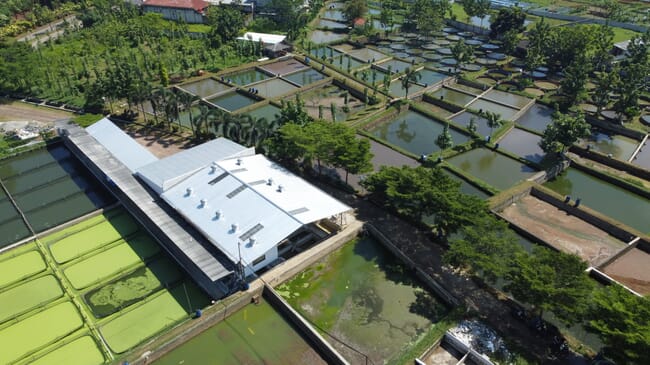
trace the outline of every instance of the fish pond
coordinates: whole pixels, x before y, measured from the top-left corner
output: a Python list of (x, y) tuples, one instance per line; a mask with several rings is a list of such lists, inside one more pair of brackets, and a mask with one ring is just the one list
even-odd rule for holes
[(318, 354), (284, 318), (269, 304), (265, 300), (256, 305), (252, 304), (243, 308), (229, 317), (176, 348), (154, 363), (156, 365), (220, 365), (231, 364), (254, 365), (258, 364), (277, 365), (327, 364)]
[(365, 357), (350, 353), (330, 337), (343, 338), (350, 345), (366, 355), (375, 364), (402, 364), (411, 350), (418, 345), (425, 335), (435, 329), (437, 323), (446, 316), (448, 309), (441, 301), (424, 289), (416, 279), (408, 274), (406, 268), (399, 264), (394, 257), (372, 238), (364, 237), (352, 241), (277, 288), (278, 292), (301, 314), (326, 333), (326, 337), (352, 364), (366, 364)]
[(550, 108), (539, 104), (534, 104), (528, 109), (516, 120), (516, 124), (517, 124), (535, 131), (542, 132), (545, 130), (548, 125), (552, 123), (552, 115), (554, 111)]
[[(434, 120), (422, 114), (412, 111), (408, 111), (392, 120), (378, 126), (370, 131), (374, 135), (390, 143), (416, 155), (429, 154), (440, 150), (434, 143), (435, 139), (444, 130), (444, 124)], [(454, 144), (461, 144), (468, 141), (469, 137), (451, 128), (449, 130)]]
[(545, 186), (562, 195), (569, 195), (574, 199), (580, 198), (583, 204), (644, 233), (650, 233), (650, 200), (622, 188), (606, 182), (574, 168), (570, 168), (561, 175), (546, 183)]
[(450, 158), (447, 162), (465, 172), (487, 183), (500, 190), (504, 190), (523, 180), (532, 176), (536, 171), (532, 168), (515, 160), (505, 156), (495, 151), (489, 150), (485, 148), (478, 148), (471, 151)]

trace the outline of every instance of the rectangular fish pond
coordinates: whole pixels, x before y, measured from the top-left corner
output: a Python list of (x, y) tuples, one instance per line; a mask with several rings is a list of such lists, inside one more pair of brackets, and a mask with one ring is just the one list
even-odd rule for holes
[(492, 89), (482, 96), (487, 99), (493, 100), (498, 102), (512, 106), (513, 108), (520, 109), (529, 104), (533, 100), (528, 98), (514, 94), (495, 89)]
[(540, 163), (546, 155), (539, 145), (541, 137), (535, 134), (517, 128), (513, 128), (502, 138), (498, 142), (501, 148), (514, 154), (524, 158), (529, 161)]
[(265, 98), (270, 99), (274, 99), (292, 92), (298, 89), (296, 86), (280, 78), (276, 78), (264, 81), (263, 81), (250, 86), (254, 89), (256, 94)]
[[(345, 121), (351, 115), (365, 108), (365, 104), (361, 100), (357, 99), (350, 95), (348, 91), (342, 89), (335, 85), (331, 85), (315, 88), (301, 95), (301, 98), (304, 102), (305, 108), (309, 115), (315, 118), (319, 118), (319, 106), (322, 110), (323, 120), (332, 120), (332, 113), (331, 104), (335, 105), (334, 115), (336, 121)], [(348, 100), (347, 109), (345, 103), (346, 93)]]
[[(408, 111), (392, 120), (374, 127), (370, 132), (374, 135), (417, 156), (424, 154), (429, 154), (440, 151), (434, 142), (437, 136), (444, 130), (444, 124), (419, 113), (412, 111)], [(461, 144), (469, 140), (469, 137), (451, 128), (449, 130), (452, 137), (454, 144)]]
[(479, 111), (490, 111), (499, 114), (501, 119), (508, 121), (513, 121), (514, 117), (519, 113), (519, 110), (503, 105), (490, 101), (486, 99), (479, 98), (466, 107)]
[(247, 70), (226, 75), (222, 76), (224, 80), (242, 86), (248, 85), (257, 82), (270, 78), (271, 77), (267, 74), (254, 68)]
[(279, 115), (280, 115), (281, 109), (271, 104), (267, 104), (258, 108), (256, 108), (245, 113), (254, 118), (255, 119), (265, 118), (269, 122), (276, 120)]
[(208, 78), (196, 81), (185, 84), (179, 85), (180, 88), (190, 93), (198, 96), (202, 98), (208, 97), (215, 94), (228, 90), (232, 87), (216, 80), (211, 78)]
[(500, 190), (505, 190), (519, 182), (532, 176), (537, 171), (528, 166), (495, 151), (489, 150), (485, 148), (478, 148), (453, 157), (447, 160), (448, 163), (473, 176), (487, 183)]
[(644, 233), (650, 233), (650, 200), (615, 185), (606, 182), (587, 173), (574, 168), (569, 168), (559, 176), (543, 185), (559, 194), (571, 196), (573, 200), (580, 198), (583, 204)]
[[(22, 212), (33, 229), (38, 233), (112, 203), (114, 199), (63, 144), (56, 144), (50, 146), (21, 154), (0, 161), (0, 179), (18, 208)], [(0, 227), (6, 228), (0, 236), (0, 247), (26, 236), (26, 226), (18, 218), (17, 211), (8, 196), (3, 192), (0, 196)]]
[(158, 360), (153, 363), (157, 365), (199, 364), (204, 365), (248, 364), (284, 365), (327, 364), (286, 319), (264, 300), (259, 304), (250, 304), (232, 315), (176, 348)]
[(375, 364), (401, 364), (414, 358), (409, 353), (436, 325), (447, 314), (448, 309), (440, 300), (430, 293), (379, 243), (369, 237), (363, 237), (352, 241), (277, 288), (278, 292), (299, 312), (319, 329), (330, 343), (353, 364), (366, 364), (365, 356), (351, 352), (331, 337), (345, 339), (346, 343), (367, 356)]
[(628, 161), (632, 156), (640, 142), (634, 139), (620, 135), (616, 135), (602, 131), (593, 131), (592, 135), (579, 143), (584, 147), (588, 145), (594, 150), (607, 155), (611, 154), (615, 158), (624, 161)]
[(296, 84), (301, 87), (325, 79), (327, 76), (313, 69), (307, 69), (309, 70), (304, 70), (293, 73), (283, 76), (283, 78)]
[(520, 125), (527, 128), (540, 132), (544, 131), (548, 125), (552, 123), (552, 119), (553, 109), (539, 104), (534, 104), (528, 109), (516, 120), (516, 124)]
[(253, 104), (257, 102), (257, 100), (243, 94), (239, 92), (229, 92), (207, 100), (209, 102), (220, 107), (225, 110), (231, 112), (244, 108)]
[(475, 99), (475, 96), (471, 95), (445, 87), (444, 87), (436, 91), (431, 94), (433, 98), (442, 100), (455, 105), (463, 107), (470, 102)]

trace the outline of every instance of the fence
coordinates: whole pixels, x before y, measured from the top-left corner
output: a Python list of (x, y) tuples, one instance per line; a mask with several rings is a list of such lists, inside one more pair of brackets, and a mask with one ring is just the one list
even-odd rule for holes
[(527, 13), (536, 16), (562, 20), (572, 22), (577, 22), (585, 24), (596, 24), (603, 25), (608, 24), (613, 27), (616, 27), (643, 33), (647, 32), (648, 28), (640, 25), (597, 18), (589, 18), (573, 15), (556, 13), (537, 9), (532, 10), (527, 10)]

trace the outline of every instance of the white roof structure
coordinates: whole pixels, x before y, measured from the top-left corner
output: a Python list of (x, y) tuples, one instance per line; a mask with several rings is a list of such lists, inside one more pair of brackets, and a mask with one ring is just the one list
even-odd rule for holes
[(343, 204), (261, 155), (255, 155), (216, 162), (202, 169), (162, 194), (162, 198), (189, 221), (234, 262), (238, 262), (240, 253), (244, 264), (249, 265), (305, 224), (335, 215), (351, 209)]
[(136, 173), (141, 178), (155, 191), (159, 194), (167, 190), (190, 175), (207, 166), (213, 161), (242, 156), (248, 156), (253, 155), (255, 151), (253, 147), (247, 148), (228, 139), (224, 138), (218, 138), (175, 154), (141, 167), (137, 169)]
[(85, 129), (94, 138), (112, 152), (113, 156), (119, 160), (123, 164), (133, 173), (139, 168), (146, 165), (157, 162), (158, 158), (116, 126), (108, 118), (104, 118)]
[(252, 41), (257, 42), (261, 39), (265, 45), (273, 45), (278, 44), (282, 42), (286, 39), (286, 35), (282, 35), (262, 33), (251, 32), (247, 32), (241, 37), (236, 38), (239, 40), (248, 40)]

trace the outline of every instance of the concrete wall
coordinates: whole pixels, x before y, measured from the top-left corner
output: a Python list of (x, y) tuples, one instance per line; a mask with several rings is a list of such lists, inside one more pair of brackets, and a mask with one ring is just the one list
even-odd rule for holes
[(630, 163), (615, 159), (593, 150), (588, 150), (585, 148), (574, 145), (570, 149), (570, 151), (580, 156), (597, 162), (621, 171), (627, 172), (631, 175), (650, 181), (650, 171)]
[(263, 293), (266, 300), (277, 310), (294, 325), (298, 328), (298, 329), (308, 340), (311, 344), (328, 363), (332, 365), (348, 365), (348, 363), (322, 336), (297, 312), (269, 285), (265, 285)]
[(399, 259), (411, 269), (414, 269), (417, 277), (425, 283), (427, 287), (437, 295), (449, 306), (458, 306), (461, 302), (430, 276), (420, 268), (406, 255), (383, 234), (371, 224), (367, 223), (364, 227), (370, 235), (374, 237), (378, 241)]
[(165, 7), (145, 5), (143, 7), (144, 12), (148, 12), (157, 13), (162, 15), (164, 19), (176, 21), (181, 20), (186, 23), (196, 24), (200, 24), (204, 22), (204, 18), (202, 14), (198, 13), (193, 9), (181, 9)]

